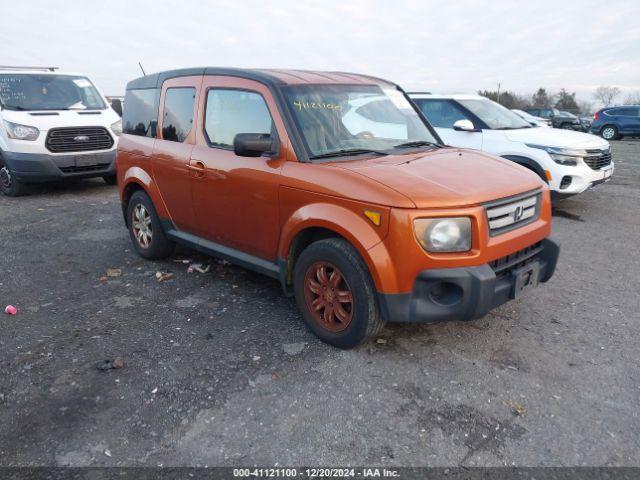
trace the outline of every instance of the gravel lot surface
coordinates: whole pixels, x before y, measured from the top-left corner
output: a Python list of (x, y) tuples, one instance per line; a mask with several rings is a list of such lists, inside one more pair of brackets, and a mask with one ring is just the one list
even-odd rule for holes
[[(640, 465), (640, 251), (640, 139), (613, 142), (616, 171), (612, 182), (556, 205), (553, 233), (563, 247), (556, 276), (547, 284), (475, 322), (387, 327), (378, 341), (349, 352), (324, 345), (305, 329), (293, 301), (284, 297), (276, 281), (182, 249), (166, 262), (148, 262), (135, 255), (123, 224), (116, 189), (97, 180), (64, 186), (49, 186), (26, 198), (0, 198), (0, 305), (16, 304), (18, 316), (0, 315), (0, 465), (291, 465), (387, 465), (408, 466), (497, 465), (558, 466), (585, 465)], [(184, 259), (212, 264), (210, 273), (188, 273)], [(95, 366), (120, 356), (125, 367), (102, 371)], [(155, 272), (173, 272), (173, 278), (158, 283)]]

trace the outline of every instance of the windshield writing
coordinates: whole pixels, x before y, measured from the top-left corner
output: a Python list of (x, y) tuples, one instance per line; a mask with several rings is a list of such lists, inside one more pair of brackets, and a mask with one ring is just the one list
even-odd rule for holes
[(30, 110), (105, 109), (106, 107), (99, 93), (90, 81), (85, 77), (65, 75), (21, 74), (6, 74), (0, 76), (0, 100), (2, 107), (11, 110)]
[[(400, 92), (391, 89), (387, 90), (374, 86), (328, 85), (285, 87), (285, 95), (310, 157), (338, 157), (356, 153), (379, 152), (392, 149), (398, 145), (410, 142), (421, 142), (436, 143), (437, 141), (411, 105)], [(425, 145), (417, 144), (416, 149)]]

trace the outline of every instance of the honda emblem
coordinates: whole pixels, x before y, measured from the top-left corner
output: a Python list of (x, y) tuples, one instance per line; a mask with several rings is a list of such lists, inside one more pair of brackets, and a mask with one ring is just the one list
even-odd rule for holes
[(513, 216), (514, 222), (518, 222), (522, 217), (524, 213), (524, 207), (521, 205), (520, 205), (516, 207), (513, 213)]

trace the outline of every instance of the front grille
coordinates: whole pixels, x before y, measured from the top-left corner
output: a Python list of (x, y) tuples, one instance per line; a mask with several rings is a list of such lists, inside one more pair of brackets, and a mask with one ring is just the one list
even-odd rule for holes
[(101, 170), (108, 168), (110, 165), (110, 163), (104, 163), (102, 164), (91, 165), (83, 166), (74, 166), (60, 167), (60, 170), (64, 173), (76, 173), (89, 172)]
[(70, 152), (80, 152), (110, 149), (114, 143), (113, 139), (107, 130), (102, 127), (73, 127), (69, 128), (58, 128), (49, 130), (46, 140), (46, 148), (50, 151), (55, 153)]
[(500, 234), (513, 229), (518, 228), (534, 221), (539, 215), (540, 202), (541, 194), (539, 192), (532, 194), (525, 194), (489, 203), (485, 207), (491, 236)]
[(524, 266), (533, 261), (538, 254), (543, 250), (542, 242), (538, 242), (519, 251), (493, 261), (488, 263), (498, 278), (509, 274), (513, 270)]
[(593, 170), (599, 170), (611, 164), (612, 158), (611, 151), (610, 149), (604, 150), (594, 149), (596, 150), (586, 150), (587, 154), (584, 158), (585, 163)]

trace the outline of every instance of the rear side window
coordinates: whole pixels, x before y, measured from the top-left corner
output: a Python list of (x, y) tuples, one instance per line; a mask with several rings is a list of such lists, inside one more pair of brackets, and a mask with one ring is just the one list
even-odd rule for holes
[(137, 90), (127, 90), (123, 107), (123, 116), (122, 120), (123, 126), (123, 133), (134, 135), (150, 137), (155, 137), (156, 133), (158, 111), (159, 89), (135, 89)]
[(610, 116), (638, 116), (638, 107), (622, 107), (620, 108), (616, 108), (608, 110), (605, 113)]
[(468, 119), (468, 118), (461, 108), (458, 107), (455, 103), (448, 100), (432, 100), (418, 99), (414, 102), (417, 104), (429, 121), (434, 127), (445, 128), (453, 128), (453, 124), (459, 120)]
[(166, 90), (164, 107), (163, 112), (162, 137), (165, 140), (177, 142), (184, 142), (191, 130), (193, 125), (193, 117), (196, 88), (188, 87), (183, 88), (170, 88)]
[(232, 148), (235, 136), (239, 133), (253, 133), (270, 134), (274, 131), (272, 119), (264, 98), (259, 93), (241, 90), (225, 89), (212, 89), (207, 92), (204, 128), (209, 144), (217, 147)]

